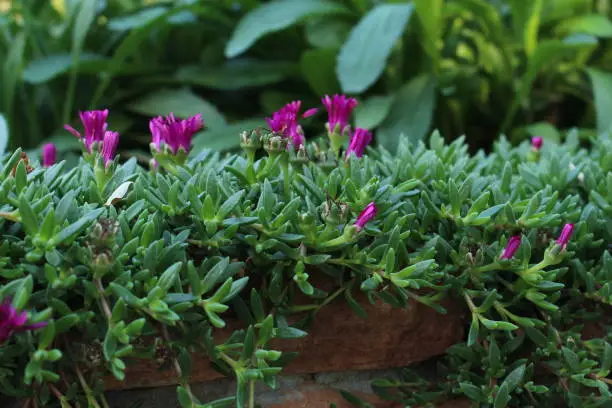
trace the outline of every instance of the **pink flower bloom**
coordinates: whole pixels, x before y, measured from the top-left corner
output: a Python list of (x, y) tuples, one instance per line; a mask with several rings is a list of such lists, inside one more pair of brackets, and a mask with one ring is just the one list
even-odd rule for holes
[[(268, 125), (273, 132), (278, 133), (290, 139), (295, 149), (304, 144), (304, 136), (303, 131), (298, 122), (302, 102), (298, 100), (289, 103), (279, 110), (273, 113), (272, 118), (266, 118)], [(308, 109), (308, 110), (301, 115), (302, 118), (306, 118), (312, 116), (318, 112), (317, 108)]]
[(119, 142), (119, 133), (111, 131), (106, 131), (104, 137), (102, 144), (102, 159), (103, 157), (105, 168), (113, 161), (115, 157), (115, 153)]
[(2, 344), (12, 336), (12, 334), (29, 330), (35, 330), (43, 327), (47, 325), (47, 323), (43, 322), (27, 325), (27, 312), (18, 312), (12, 305), (9, 300), (5, 300), (0, 306), (0, 344)]
[(56, 146), (52, 143), (48, 143), (43, 146), (43, 166), (45, 167), (49, 167), (56, 163), (56, 155), (57, 151)]
[(567, 245), (570, 239), (574, 229), (574, 224), (568, 223), (563, 227), (563, 228), (561, 233), (559, 237), (556, 242), (559, 246), (560, 245), (564, 250)]
[(77, 137), (84, 138), (84, 143), (88, 151), (91, 153), (91, 147), (93, 143), (102, 141), (108, 125), (106, 122), (108, 117), (108, 109), (103, 110), (97, 110), (80, 112), (80, 116), (84, 129), (84, 136), (68, 124), (64, 125), (65, 129)]
[(172, 113), (166, 117), (157, 117), (152, 119), (149, 123), (150, 130), (152, 135), (152, 143), (157, 151), (161, 150), (162, 144), (169, 146), (172, 152), (176, 154), (181, 149), (188, 153), (190, 151), (193, 135), (203, 128), (204, 124), (202, 116), (198, 114), (183, 120), (176, 118)]
[(360, 128), (356, 128), (351, 138), (350, 143), (346, 152), (346, 158), (348, 159), (351, 153), (355, 154), (356, 157), (362, 157), (364, 151), (367, 145), (371, 142), (372, 138), (372, 134), (368, 130)]
[(341, 135), (348, 131), (349, 122), (349, 118), (353, 109), (359, 104), (356, 99), (337, 94), (332, 97), (326, 95), (322, 100), (323, 103), (327, 110), (328, 116), (327, 128), (329, 133), (336, 133)]
[(533, 149), (537, 151), (539, 151), (541, 148), (543, 144), (543, 138), (541, 137), (533, 137), (531, 140), (531, 144)]
[(369, 203), (364, 209), (358, 216), (356, 221), (354, 225), (356, 226), (358, 230), (362, 230), (365, 226), (365, 224), (375, 218), (377, 214), (377, 208), (374, 202)]
[(517, 251), (519, 249), (521, 242), (521, 237), (519, 236), (512, 236), (509, 240), (507, 244), (500, 257), (500, 259), (511, 259)]

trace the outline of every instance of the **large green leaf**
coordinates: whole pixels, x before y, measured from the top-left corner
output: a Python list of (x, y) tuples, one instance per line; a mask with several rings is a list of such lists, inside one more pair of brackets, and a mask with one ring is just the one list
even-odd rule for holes
[(122, 69), (128, 59), (133, 55), (140, 45), (150, 37), (153, 31), (165, 25), (168, 19), (186, 10), (194, 7), (190, 5), (175, 6), (167, 12), (147, 22), (138, 28), (131, 30), (115, 50), (111, 60), (109, 63), (107, 71), (98, 85), (91, 102), (91, 106), (96, 106), (105, 93), (114, 78)]
[(436, 95), (436, 82), (434, 77), (429, 74), (423, 74), (407, 82), (398, 92), (388, 114), (387, 118), (383, 121), (377, 133), (378, 142), (392, 151), (397, 147), (399, 137), (402, 133), (410, 140), (414, 142), (422, 140), (426, 135), (429, 130), (432, 120), (435, 107)]
[(353, 29), (338, 55), (337, 72), (342, 88), (345, 92), (358, 93), (363, 92), (377, 80), (384, 70), (388, 58), (393, 47), (402, 34), (414, 8), (411, 4), (381, 4), (372, 9)]
[(225, 126), (226, 122), (223, 116), (214, 105), (193, 93), (188, 89), (185, 88), (181, 89), (162, 89), (151, 93), (133, 102), (128, 105), (129, 109), (140, 114), (152, 116), (166, 115), (172, 112), (177, 116), (183, 118), (201, 113), (207, 128), (212, 129), (220, 128)]
[[(37, 85), (47, 82), (67, 72), (73, 67), (74, 61), (73, 55), (66, 53), (56, 54), (31, 61), (25, 69), (23, 73), (23, 78), (25, 82)], [(84, 62), (99, 62), (104, 61), (104, 57), (90, 53), (82, 53), (79, 57), (79, 65), (81, 69)]]
[(570, 34), (574, 34), (578, 33), (591, 35), (604, 38), (608, 38), (612, 37), (612, 23), (607, 16), (598, 14), (588, 14), (568, 19), (562, 22), (557, 26), (556, 31), (559, 35)]
[(296, 65), (292, 63), (281, 61), (260, 61), (249, 59), (232, 60), (221, 66), (217, 67), (188, 66), (181, 69), (176, 74), (175, 79), (183, 83), (192, 84), (222, 90), (238, 90), (247, 87), (255, 87), (268, 85), (282, 81), (297, 71)]
[(23, 63), (26, 40), (26, 31), (20, 31), (14, 38), (11, 43), (8, 53), (3, 62), (3, 74), (1, 79), (2, 83), (2, 109), (9, 123), (12, 120), (13, 104), (14, 95), (19, 83), (18, 79), (20, 78), (23, 67)]
[[(108, 24), (108, 29), (115, 31), (126, 31), (139, 28), (146, 25), (168, 12), (168, 7), (156, 6), (142, 9), (130, 15), (122, 15), (111, 19)], [(196, 16), (190, 11), (185, 10), (168, 18), (168, 23), (178, 25), (197, 22)], [(205, 17), (213, 17), (214, 20), (219, 14), (214, 9), (206, 7), (202, 7), (201, 14)], [(194, 8), (194, 12), (199, 11), (198, 8)]]
[(314, 92), (319, 95), (337, 93), (340, 89), (335, 73), (335, 65), (337, 49), (316, 49), (314, 50), (308, 50), (303, 53), (301, 57), (301, 65), (302, 73), (305, 78)]
[(612, 112), (612, 74), (594, 69), (588, 69), (587, 71), (591, 80), (594, 94), (594, 99), (597, 121), (597, 128), (600, 133), (608, 132), (612, 132), (612, 115), (609, 113)]
[(77, 15), (76, 15), (72, 39), (73, 52), (78, 58), (78, 56), (82, 49), (85, 38), (95, 18), (97, 2), (94, 0), (82, 0), (81, 6)]
[(379, 125), (387, 116), (391, 108), (393, 98), (390, 94), (385, 96), (373, 96), (360, 103), (355, 110), (355, 126), (360, 128), (371, 129)]
[(566, 19), (575, 16), (587, 13), (592, 9), (592, 0), (545, 0), (541, 16), (541, 24), (547, 24), (554, 21)]
[(9, 131), (7, 122), (2, 114), (0, 114), (0, 157), (5, 152), (8, 145)]
[(242, 131), (254, 129), (258, 127), (266, 126), (264, 120), (260, 119), (250, 119), (238, 122), (219, 128), (208, 130), (201, 132), (194, 137), (193, 151), (197, 152), (203, 149), (224, 150), (235, 148), (239, 146), (240, 142), (240, 134)]
[(165, 7), (151, 7), (140, 10), (134, 14), (117, 17), (111, 19), (108, 24), (108, 29), (116, 31), (125, 31), (141, 27), (151, 22), (168, 11)]
[(347, 21), (325, 17), (321, 17), (319, 18), (311, 18), (306, 23), (306, 37), (310, 45), (317, 48), (338, 48), (342, 46), (352, 27)]
[(264, 4), (254, 9), (241, 19), (226, 47), (225, 54), (228, 58), (232, 58), (242, 53), (252, 46), (258, 39), (269, 33), (276, 32), (291, 26), (303, 18), (314, 15), (328, 15), (346, 12), (346, 10), (341, 4), (330, 1), (322, 0), (279, 0)]

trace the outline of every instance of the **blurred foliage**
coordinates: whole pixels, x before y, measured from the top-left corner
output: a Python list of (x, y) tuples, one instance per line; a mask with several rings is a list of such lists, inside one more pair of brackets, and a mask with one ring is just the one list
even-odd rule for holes
[(208, 127), (196, 141), (196, 147), (234, 148), (238, 139), (221, 136), (232, 130), (241, 130), (265, 123), (261, 119), (292, 99), (302, 99), (306, 106), (319, 105), (322, 94), (342, 92), (357, 96), (362, 103), (355, 116), (356, 125), (376, 130), (376, 141), (394, 149), (399, 131), (417, 141), (435, 127), (449, 140), (465, 133), (472, 148), (489, 147), (500, 131), (516, 141), (534, 134), (557, 140), (566, 128), (579, 127), (581, 136), (588, 138), (597, 131), (606, 132), (611, 126), (612, 62), (610, 0), (273, 0), (177, 0), (173, 1), (119, 0), (24, 0), (2, 3), (0, 19), (0, 51), (2, 66), (0, 109), (7, 123), (0, 121), (0, 151), (11, 134), (9, 146), (37, 147), (49, 137), (64, 151), (78, 145), (61, 127), (76, 117), (77, 107), (111, 107), (115, 121), (111, 126), (130, 136), (123, 139), (122, 150), (142, 149), (149, 139), (145, 116), (173, 111), (180, 116), (203, 112)]

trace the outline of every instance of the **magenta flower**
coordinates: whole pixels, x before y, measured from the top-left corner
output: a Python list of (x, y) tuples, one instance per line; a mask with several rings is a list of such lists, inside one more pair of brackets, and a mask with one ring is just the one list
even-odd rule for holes
[(45, 167), (49, 167), (56, 163), (56, 155), (57, 151), (56, 146), (52, 143), (48, 143), (43, 146), (43, 166)]
[(74, 129), (74, 128), (67, 124), (63, 125), (65, 129), (77, 137), (84, 139), (84, 143), (88, 151), (91, 153), (91, 147), (94, 142), (102, 142), (108, 125), (106, 122), (108, 117), (108, 109), (103, 110), (97, 110), (80, 112), (79, 114), (84, 128), (84, 135)]
[(377, 208), (374, 202), (369, 203), (358, 216), (356, 221), (354, 225), (356, 226), (358, 230), (362, 230), (365, 226), (365, 224), (375, 218), (377, 214)]
[(555, 242), (563, 248), (561, 249), (565, 249), (570, 239), (574, 229), (574, 224), (568, 223), (567, 222), (563, 228), (561, 233), (559, 237)]
[[(303, 131), (298, 122), (302, 102), (298, 100), (289, 103), (279, 110), (273, 113), (272, 118), (266, 118), (268, 125), (273, 132), (278, 133), (290, 139), (295, 149), (304, 144), (304, 136)], [(305, 111), (300, 117), (305, 118), (312, 116), (318, 112), (318, 108), (312, 108)]]
[(193, 135), (202, 129), (204, 125), (201, 113), (182, 120), (177, 118), (171, 112), (169, 116), (163, 117), (158, 117), (154, 118), (149, 122), (149, 126), (152, 136), (152, 144), (157, 151), (161, 150), (162, 145), (167, 145), (175, 155), (181, 148), (185, 153), (190, 151)]
[(519, 249), (521, 242), (521, 237), (519, 236), (512, 236), (509, 240), (507, 244), (500, 257), (500, 259), (511, 259), (517, 251)]
[(531, 139), (531, 143), (533, 150), (539, 151), (541, 148), (543, 144), (543, 138), (541, 137), (534, 137)]
[(328, 112), (328, 121), (326, 125), (329, 134), (333, 134), (332, 133), (341, 135), (349, 130), (349, 118), (353, 109), (359, 104), (356, 99), (337, 94), (332, 97), (326, 95), (322, 100), (322, 101)]
[(111, 131), (106, 131), (104, 137), (102, 144), (102, 159), (103, 157), (105, 168), (113, 161), (115, 157), (115, 153), (119, 142), (119, 133)]
[(351, 153), (355, 154), (356, 157), (362, 157), (364, 151), (367, 145), (371, 142), (372, 138), (372, 134), (368, 130), (361, 128), (356, 128), (351, 138), (350, 143), (346, 152), (346, 158), (348, 159)]
[(28, 325), (27, 323), (27, 312), (18, 312), (12, 305), (9, 300), (5, 300), (0, 306), (0, 345), (6, 341), (11, 337), (13, 333), (23, 332), (29, 330), (34, 330), (47, 326), (46, 322), (35, 323)]

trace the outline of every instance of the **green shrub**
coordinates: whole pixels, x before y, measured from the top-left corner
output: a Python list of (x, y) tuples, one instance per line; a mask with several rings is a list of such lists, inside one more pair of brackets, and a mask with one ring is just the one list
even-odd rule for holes
[[(448, 351), (444, 381), (432, 384), (410, 378), (377, 380), (373, 385), (384, 397), (412, 404), (463, 394), (481, 406), (595, 407), (609, 404), (612, 357), (609, 326), (602, 336), (586, 339), (581, 334), (582, 323), (593, 321), (605, 326), (612, 298), (612, 257), (608, 249), (612, 231), (612, 140), (601, 136), (590, 150), (580, 148), (574, 132), (562, 146), (548, 143), (538, 152), (524, 143), (514, 149), (503, 137), (489, 154), (470, 155), (462, 139), (446, 146), (438, 133), (432, 135), (427, 146), (401, 138), (396, 156), (379, 147), (341, 161), (323, 142), (292, 152), (280, 135), (257, 129), (240, 136), (246, 155), (225, 155), (205, 150), (187, 159), (161, 144), (152, 145), (159, 167), (152, 171), (138, 166), (135, 157), (120, 165), (108, 145), (99, 154), (94, 143), (78, 165), (70, 170), (63, 161), (45, 169), (16, 151), (0, 168), (0, 334), (0, 393), (43, 406), (104, 406), (102, 377), (109, 373), (122, 380), (126, 366), (138, 363), (138, 358), (159, 358), (177, 371), (178, 399), (183, 407), (218, 406), (253, 407), (252, 387), (260, 380), (273, 388), (285, 361), (283, 355), (267, 346), (271, 339), (305, 336), (316, 311), (333, 301), (347, 301), (358, 314), (363, 310), (353, 295), (360, 290), (373, 302), (378, 300), (402, 309), (411, 298), (444, 313), (440, 301), (449, 297), (468, 308), (466, 340)], [(191, 397), (188, 385), (192, 352), (207, 357), (219, 371), (238, 380), (235, 397), (204, 406)], [(221, 344), (213, 341), (213, 334), (232, 315), (245, 324)], [(331, 277), (336, 286), (330, 292), (317, 287), (313, 277), (319, 274)], [(308, 315), (289, 326), (288, 322), (298, 309)], [(311, 299), (306, 305), (296, 300), (304, 295)]]
[(10, 128), (0, 125), (0, 153), (10, 131), (12, 147), (34, 148), (51, 136), (61, 150), (76, 148), (74, 141), (60, 130), (76, 113), (76, 107), (112, 106), (116, 130), (131, 136), (123, 149), (143, 148), (144, 116), (173, 112), (182, 117), (205, 111), (209, 124), (197, 141), (196, 148), (237, 149), (237, 141), (223, 135), (263, 124), (259, 118), (276, 110), (287, 100), (298, 99), (311, 106), (318, 103), (321, 95), (343, 92), (359, 95), (362, 103), (355, 120), (358, 126), (377, 130), (377, 141), (392, 150), (400, 130), (419, 141), (435, 127), (448, 139), (467, 133), (471, 146), (490, 147), (494, 136), (505, 131), (513, 142), (538, 134), (557, 140), (562, 130), (580, 126), (582, 137), (590, 137), (595, 126), (600, 133), (610, 130), (608, 95), (612, 90), (610, 38), (612, 34), (608, 2), (588, 0), (436, 0), (394, 1), (350, 0), (279, 0), (271, 2), (252, 0), (192, 0), (158, 1), (128, 0), (119, 2), (26, 0), (12, 3), (14, 8), (3, 17), (0, 44), (3, 67), (0, 108)]

